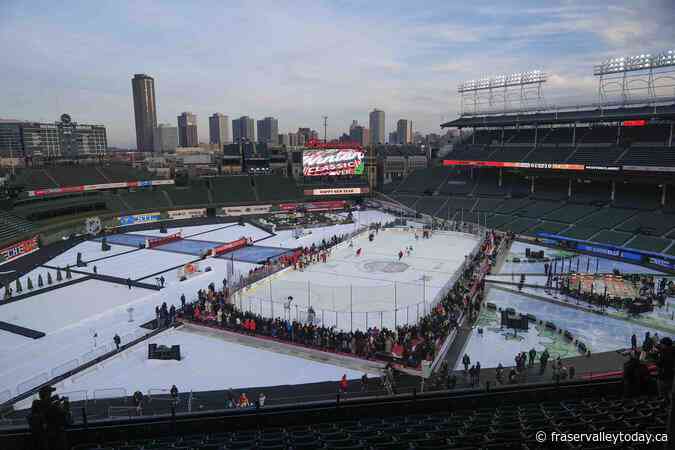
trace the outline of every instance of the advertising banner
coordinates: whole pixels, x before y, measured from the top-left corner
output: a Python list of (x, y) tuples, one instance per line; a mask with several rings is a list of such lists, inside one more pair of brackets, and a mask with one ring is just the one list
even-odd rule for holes
[(305, 203), (304, 208), (308, 211), (316, 211), (335, 210), (344, 209), (348, 203), (344, 200), (337, 200), (333, 201), (328, 201)]
[(214, 257), (245, 247), (247, 244), (247, 238), (240, 238), (238, 240), (226, 243), (212, 249), (211, 252), (211, 256)]
[(118, 226), (126, 226), (143, 223), (148, 223), (155, 222), (159, 221), (161, 216), (159, 212), (150, 212), (152, 213), (141, 214), (126, 216), (121, 216), (117, 218)]
[(174, 219), (184, 219), (195, 218), (206, 217), (207, 213), (206, 208), (201, 208), (197, 209), (190, 209), (167, 211), (169, 218)]
[(507, 168), (539, 169), (560, 170), (582, 171), (586, 169), (583, 164), (569, 164), (547, 163), (506, 162), (470, 160), (443, 160), (443, 166), (469, 166), (484, 167)]
[(356, 149), (318, 149), (314, 150), (305, 150), (303, 153), (303, 176), (325, 176), (348, 175), (361, 175), (364, 170), (364, 151)]
[(357, 187), (353, 188), (337, 188), (315, 189), (310, 189), (304, 190), (304, 195), (309, 196), (317, 196), (340, 195), (354, 195), (365, 194), (369, 192), (369, 188), (365, 187)]
[(32, 238), (22, 241), (0, 249), (0, 265), (16, 259), (31, 253), (39, 248), (38, 241), (38, 237), (37, 235)]
[(222, 210), (222, 215), (227, 216), (237, 216), (248, 215), (265, 214), (270, 212), (272, 208), (272, 205), (257, 205), (245, 206), (223, 207)]
[(28, 191), (28, 196), (33, 197), (45, 196), (49, 195), (81, 192), (88, 191), (109, 189), (156, 186), (161, 185), (170, 185), (174, 184), (174, 180), (150, 180), (146, 181), (133, 181), (99, 184), (61, 187), (41, 190)]

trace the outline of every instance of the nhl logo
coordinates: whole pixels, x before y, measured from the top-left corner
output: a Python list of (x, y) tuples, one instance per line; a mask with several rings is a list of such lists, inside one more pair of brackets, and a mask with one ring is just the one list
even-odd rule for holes
[(88, 234), (95, 235), (99, 234), (102, 228), (101, 221), (99, 217), (90, 217), (85, 220), (85, 229)]

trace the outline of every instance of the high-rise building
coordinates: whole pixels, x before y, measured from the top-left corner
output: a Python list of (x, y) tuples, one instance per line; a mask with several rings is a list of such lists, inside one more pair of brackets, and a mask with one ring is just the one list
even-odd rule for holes
[(384, 111), (375, 109), (369, 113), (370, 135), (370, 144), (385, 144), (385, 115)]
[(179, 147), (197, 147), (199, 143), (197, 127), (197, 119), (196, 115), (190, 112), (184, 112), (177, 117), (178, 125)]
[(350, 137), (352, 141), (359, 144), (363, 146), (367, 146), (370, 142), (370, 138), (369, 129), (359, 125), (355, 125), (350, 131)]
[(290, 134), (282, 133), (283, 134), (278, 134), (278, 144), (282, 146), (286, 146), (286, 147), (290, 146)]
[(209, 127), (210, 143), (213, 144), (223, 145), (231, 142), (230, 131), (230, 121), (228, 116), (220, 113), (215, 113), (209, 117)]
[(101, 155), (107, 151), (107, 135), (105, 125), (81, 124), (74, 122), (68, 114), (62, 114), (59, 121), (52, 123), (46, 123), (11, 121), (1, 121), (0, 126), (0, 155), (20, 157), (42, 157), (46, 158), (61, 157), (75, 157), (91, 155)]
[(404, 119), (400, 119), (397, 123), (397, 128), (396, 135), (397, 139), (396, 143), (401, 144), (407, 144), (412, 143), (413, 139), (412, 121)]
[(238, 119), (234, 119), (232, 122), (233, 140), (235, 142), (247, 141), (254, 142), (255, 140), (255, 124), (254, 119), (247, 116), (243, 116)]
[(388, 143), (391, 145), (392, 144), (397, 144), (398, 142), (397, 132), (395, 131), (393, 131), (389, 133)]
[(267, 117), (257, 121), (257, 142), (262, 143), (266, 143), (270, 145), (278, 145), (278, 119), (271, 117)]
[(154, 130), (153, 137), (154, 153), (174, 153), (178, 145), (178, 140), (177, 127), (173, 126), (170, 124), (159, 124)]
[(153, 150), (153, 131), (157, 124), (157, 118), (154, 79), (146, 74), (135, 74), (132, 80), (132, 85), (136, 134), (137, 150), (149, 152)]

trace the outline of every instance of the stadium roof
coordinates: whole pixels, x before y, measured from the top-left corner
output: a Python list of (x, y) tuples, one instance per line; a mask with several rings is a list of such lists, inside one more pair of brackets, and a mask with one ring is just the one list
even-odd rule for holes
[(451, 127), (460, 128), (468, 127), (475, 128), (526, 125), (536, 125), (559, 124), (582, 122), (586, 123), (591, 122), (626, 121), (626, 120), (655, 119), (675, 120), (675, 104), (661, 106), (650, 106), (606, 109), (599, 108), (562, 111), (553, 110), (549, 111), (511, 114), (491, 115), (480, 116), (476, 115), (464, 115), (452, 121), (441, 124), (442, 129)]

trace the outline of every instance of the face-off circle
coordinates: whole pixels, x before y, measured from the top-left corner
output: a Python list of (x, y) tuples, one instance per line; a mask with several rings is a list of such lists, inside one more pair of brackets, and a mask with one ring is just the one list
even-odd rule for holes
[(362, 264), (362, 270), (369, 273), (399, 273), (403, 272), (409, 268), (410, 266), (406, 263), (398, 261), (371, 260), (366, 262)]

